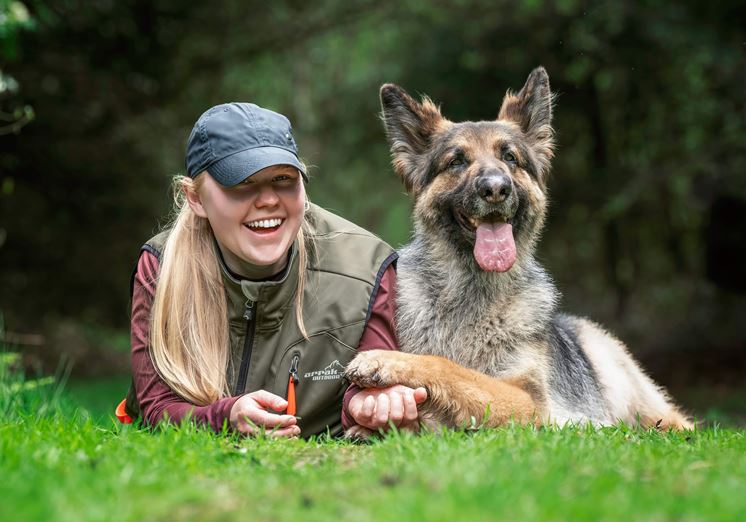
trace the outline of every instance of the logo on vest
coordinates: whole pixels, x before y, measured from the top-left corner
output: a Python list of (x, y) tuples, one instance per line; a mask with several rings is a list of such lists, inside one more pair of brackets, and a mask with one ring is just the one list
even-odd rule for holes
[(309, 378), (313, 381), (332, 380), (342, 379), (345, 367), (337, 360), (335, 360), (322, 370), (318, 370), (310, 372), (304, 374), (304, 378)]

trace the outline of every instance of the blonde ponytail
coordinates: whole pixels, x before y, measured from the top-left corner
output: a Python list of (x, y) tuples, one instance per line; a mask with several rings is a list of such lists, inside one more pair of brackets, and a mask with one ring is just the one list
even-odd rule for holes
[(172, 226), (161, 257), (160, 269), (151, 316), (151, 347), (153, 362), (159, 374), (174, 391), (194, 404), (205, 405), (229, 394), (226, 378), (229, 340), (226, 299), (212, 232), (207, 219), (197, 216), (188, 205), (183, 190), (197, 190), (201, 180), (180, 176), (174, 179), (175, 207), (178, 213)]
[[(297, 238), (299, 263), (298, 278), (295, 300), (295, 314), (297, 326), (305, 339), (309, 339), (305, 326), (303, 318), (303, 297), (305, 292), (307, 268), (309, 264), (309, 259), (315, 255), (314, 250), (315, 246), (314, 239), (314, 230), (311, 223), (306, 214), (304, 217), (302, 225), (299, 230)], [(306, 209), (310, 205), (306, 199)]]

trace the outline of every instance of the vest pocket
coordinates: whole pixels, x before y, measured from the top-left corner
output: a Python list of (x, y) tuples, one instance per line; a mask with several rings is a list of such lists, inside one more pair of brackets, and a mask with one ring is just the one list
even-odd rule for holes
[[(304, 436), (324, 432), (329, 428), (336, 429), (341, 421), (341, 413), (342, 399), (348, 384), (344, 377), (344, 369), (357, 352), (350, 346), (329, 333), (325, 332), (314, 336), (291, 347), (282, 355), (277, 370), (275, 385), (278, 395), (285, 397), (288, 402), (287, 413), (302, 418), (298, 421)], [(295, 413), (292, 409), (293, 396), (295, 400)]]

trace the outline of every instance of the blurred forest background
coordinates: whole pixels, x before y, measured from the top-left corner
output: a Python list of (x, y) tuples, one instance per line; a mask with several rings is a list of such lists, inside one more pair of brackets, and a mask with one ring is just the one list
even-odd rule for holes
[(168, 220), (170, 177), (183, 171), (184, 144), (194, 121), (208, 106), (227, 101), (251, 101), (286, 114), (292, 121), (303, 158), (313, 167), (309, 193), (314, 201), (379, 234), (395, 246), (408, 241), (410, 203), (390, 168), (388, 148), (379, 118), (378, 89), (383, 82), (396, 82), (412, 93), (430, 94), (451, 120), (494, 119), (506, 88), (519, 89), (532, 68), (544, 64), (559, 95), (555, 117), (559, 145), (551, 182), (551, 212), (539, 253), (564, 295), (564, 309), (600, 321), (626, 341), (653, 374), (694, 410), (713, 400), (746, 417), (746, 233), (746, 2), (650, 1), (365, 0), (184, 2), (175, 0), (0, 0), (0, 312), (5, 343), (26, 353), (27, 361), (53, 373), (64, 355), (77, 379), (126, 375), (128, 369), (128, 285), (140, 245)]

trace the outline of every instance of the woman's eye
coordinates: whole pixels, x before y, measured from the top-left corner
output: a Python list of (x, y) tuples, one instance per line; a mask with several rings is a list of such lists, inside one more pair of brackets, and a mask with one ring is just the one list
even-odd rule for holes
[(515, 155), (511, 152), (510, 151), (506, 151), (503, 155), (503, 160), (507, 162), (514, 163), (518, 162), (517, 161)]

